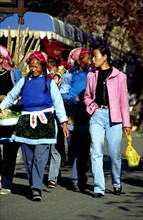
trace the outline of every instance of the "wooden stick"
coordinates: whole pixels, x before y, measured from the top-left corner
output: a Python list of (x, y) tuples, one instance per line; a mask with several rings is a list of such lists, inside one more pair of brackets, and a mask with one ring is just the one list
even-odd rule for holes
[(13, 59), (15, 63), (15, 66), (18, 67), (19, 59), (19, 54), (20, 40), (20, 33), (21, 25), (18, 26), (17, 36), (15, 49)]
[(7, 45), (7, 49), (9, 50), (10, 54), (12, 54), (11, 45), (11, 33), (10, 26), (8, 26), (8, 32)]
[(21, 36), (21, 41), (19, 53), (19, 63), (23, 60), (26, 48), (26, 43), (25, 42), (26, 38), (28, 35), (28, 27), (25, 32), (24, 30), (24, 33), (22, 37)]
[(29, 47), (25, 55), (24, 61), (25, 60), (26, 60), (27, 57), (35, 41), (35, 37), (33, 35), (33, 38)]
[(14, 42), (15, 41), (11, 40), (11, 52), (10, 50), (11, 54), (12, 54)]
[(38, 50), (40, 43), (40, 39), (38, 39), (34, 48), (34, 51)]

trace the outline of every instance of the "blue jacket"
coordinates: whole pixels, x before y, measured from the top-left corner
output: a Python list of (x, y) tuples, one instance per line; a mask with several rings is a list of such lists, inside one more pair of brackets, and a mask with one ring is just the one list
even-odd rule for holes
[(81, 93), (84, 92), (86, 85), (86, 80), (88, 72), (89, 71), (85, 71), (81, 70), (83, 71), (75, 71), (71, 73), (68, 73), (64, 74), (62, 81), (61, 87), (60, 90), (64, 103), (64, 104), (73, 105), (77, 104), (76, 98), (78, 95), (79, 97)]
[(20, 70), (16, 68), (13, 68), (15, 69), (10, 71), (11, 79), (13, 83), (14, 86), (22, 77), (22, 74)]

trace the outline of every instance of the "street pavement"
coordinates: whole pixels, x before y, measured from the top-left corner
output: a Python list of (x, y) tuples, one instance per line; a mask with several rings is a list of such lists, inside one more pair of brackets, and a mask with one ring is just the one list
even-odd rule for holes
[(127, 140), (124, 134), (123, 136), (122, 147), (122, 156), (123, 160), (122, 173), (122, 182), (123, 190), (121, 196), (116, 196), (113, 194), (111, 182), (109, 161), (108, 158), (107, 149), (105, 149), (104, 167), (106, 182), (106, 193), (104, 197), (96, 199), (92, 197), (93, 193), (93, 179), (89, 162), (89, 170), (87, 174), (88, 175), (87, 190), (85, 194), (78, 192), (73, 192), (71, 188), (71, 166), (66, 165), (66, 166), (61, 168), (62, 175), (56, 189), (50, 189), (46, 187), (48, 168), (46, 166), (44, 181), (43, 185), (42, 200), (41, 202), (33, 202), (27, 198), (29, 187), (23, 162), (16, 164), (15, 174), (13, 181), (13, 187), (12, 194), (8, 195), (0, 195), (0, 220), (52, 220), (56, 219), (61, 220), (143, 220), (143, 133), (133, 132), (132, 136), (133, 138), (133, 145), (141, 157), (141, 160), (139, 166), (134, 168), (129, 168), (125, 156), (125, 152), (127, 145)]

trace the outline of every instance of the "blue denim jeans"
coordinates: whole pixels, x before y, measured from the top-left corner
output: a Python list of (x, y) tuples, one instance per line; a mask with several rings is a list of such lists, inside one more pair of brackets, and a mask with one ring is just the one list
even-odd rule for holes
[(52, 180), (57, 182), (57, 179), (59, 174), (61, 162), (61, 156), (57, 149), (56, 148), (54, 144), (52, 145), (51, 146), (50, 162), (49, 167), (48, 181)]
[(74, 184), (78, 184), (78, 179), (77, 166), (77, 158), (75, 158), (72, 168), (72, 176), (73, 182)]
[(91, 162), (92, 170), (94, 181), (94, 192), (98, 193), (105, 194), (105, 180), (103, 168), (103, 159), (104, 151), (105, 135), (106, 135), (107, 144), (108, 148), (108, 152), (111, 164), (111, 173), (112, 183), (113, 187), (120, 187), (121, 183), (121, 156), (120, 149), (122, 137), (122, 123), (113, 123), (110, 121), (109, 110), (107, 109), (100, 109), (92, 115), (90, 119), (90, 129), (89, 127), (91, 138), (91, 144), (90, 148)]

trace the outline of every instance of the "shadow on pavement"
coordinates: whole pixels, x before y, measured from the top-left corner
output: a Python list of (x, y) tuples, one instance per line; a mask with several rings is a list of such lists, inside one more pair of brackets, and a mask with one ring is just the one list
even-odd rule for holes
[[(122, 159), (122, 172), (123, 170), (122, 178), (122, 182), (129, 185), (141, 187), (143, 186), (143, 179), (141, 179), (140, 172), (143, 171), (143, 162), (141, 159), (139, 166), (137, 167), (132, 168), (128, 167), (127, 161), (126, 159)], [(72, 171), (71, 172), (72, 168), (71, 166), (66, 166), (61, 168), (61, 176), (58, 180), (58, 185), (59, 185), (64, 188), (72, 191), (72, 181), (71, 177)], [(17, 184), (13, 183), (13, 186), (12, 193), (22, 195), (27, 197), (29, 190), (29, 186), (28, 186), (21, 184)], [(93, 195), (93, 177), (92, 175), (90, 163), (89, 164), (89, 169), (87, 173), (88, 178), (87, 187), (86, 185), (87, 194)], [(104, 157), (104, 168), (105, 180), (108, 179), (109, 179), (110, 182), (111, 180), (110, 163), (109, 158), (106, 154)], [(24, 169), (25, 169), (23, 164), (19, 164), (21, 165), (17, 165), (16, 170), (16, 174), (13, 176), (16, 178), (25, 179), (26, 181), (27, 177), (26, 174)], [(43, 183), (47, 188), (48, 180), (48, 168), (46, 168), (46, 171), (44, 177)], [(106, 189), (106, 193), (109, 194), (113, 194), (113, 191), (109, 189)], [(122, 194), (125, 194), (123, 191)]]
[(29, 186), (27, 185), (13, 183), (12, 194), (17, 194), (23, 196), (25, 196), (27, 198), (29, 191)]

